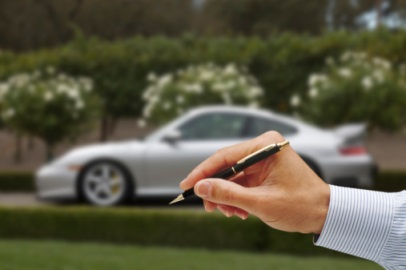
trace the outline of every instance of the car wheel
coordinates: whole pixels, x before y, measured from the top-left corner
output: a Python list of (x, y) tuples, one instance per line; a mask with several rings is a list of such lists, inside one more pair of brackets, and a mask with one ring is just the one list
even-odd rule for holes
[(78, 191), (81, 198), (82, 198), (92, 205), (103, 206), (110, 206), (119, 204), (124, 202), (131, 198), (133, 191), (131, 177), (127, 170), (121, 165), (115, 162), (109, 161), (98, 161), (92, 163), (85, 167), (79, 178)]

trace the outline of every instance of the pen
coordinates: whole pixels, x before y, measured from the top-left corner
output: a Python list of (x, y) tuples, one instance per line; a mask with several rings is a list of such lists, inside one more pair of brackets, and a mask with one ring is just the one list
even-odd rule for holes
[[(252, 165), (278, 152), (285, 146), (289, 144), (289, 141), (285, 140), (284, 142), (271, 144), (249, 155), (238, 161), (235, 165), (216, 174), (209, 178), (216, 178), (227, 179), (234, 175), (235, 175)], [(176, 198), (168, 204), (173, 204), (195, 195), (194, 188), (192, 188), (185, 191)]]

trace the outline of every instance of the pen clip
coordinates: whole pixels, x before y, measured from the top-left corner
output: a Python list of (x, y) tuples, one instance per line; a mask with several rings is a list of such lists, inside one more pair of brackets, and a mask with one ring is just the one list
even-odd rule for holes
[(259, 154), (260, 153), (265, 152), (263, 151), (268, 151), (278, 146), (278, 144), (274, 143), (276, 144), (272, 144), (260, 149), (253, 153), (245, 157), (237, 162), (237, 164), (241, 164), (245, 162), (248, 159)]

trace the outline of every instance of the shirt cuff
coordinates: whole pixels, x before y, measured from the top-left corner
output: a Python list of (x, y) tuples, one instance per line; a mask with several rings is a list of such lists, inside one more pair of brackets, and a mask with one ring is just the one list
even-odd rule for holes
[(315, 245), (320, 246), (374, 261), (378, 260), (390, 234), (393, 217), (393, 198), (388, 193), (334, 186), (330, 184), (330, 204), (326, 220), (324, 226), (320, 235), (315, 237)]

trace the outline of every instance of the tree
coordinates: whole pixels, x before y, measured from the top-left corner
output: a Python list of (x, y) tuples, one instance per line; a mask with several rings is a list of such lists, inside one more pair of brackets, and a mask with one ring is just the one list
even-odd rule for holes
[(309, 89), (307, 97), (292, 96), (291, 105), (297, 108), (297, 112), (308, 120), (325, 127), (332, 127), (351, 122), (365, 122), (371, 130), (377, 128), (382, 130), (395, 131), (402, 129), (406, 123), (406, 86), (405, 75), (406, 70), (404, 65), (398, 69), (389, 61), (380, 57), (370, 56), (362, 52), (346, 52), (337, 60), (328, 57), (325, 72), (318, 74), (311, 74), (308, 81)]
[(17, 74), (11, 77), (0, 85), (0, 98), (2, 105), (2, 111), (1, 115), (6, 125), (19, 135), (29, 135), (39, 137), (46, 143), (47, 149), (46, 155), (48, 159), (52, 158), (55, 145), (65, 139), (75, 137), (84, 131), (92, 121), (96, 115), (98, 104), (92, 92), (92, 81), (86, 78), (75, 78), (63, 73), (56, 73), (52, 68), (48, 68), (47, 72), (39, 71), (29, 74), (27, 73)]

